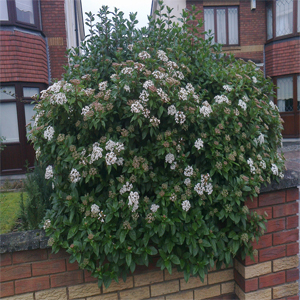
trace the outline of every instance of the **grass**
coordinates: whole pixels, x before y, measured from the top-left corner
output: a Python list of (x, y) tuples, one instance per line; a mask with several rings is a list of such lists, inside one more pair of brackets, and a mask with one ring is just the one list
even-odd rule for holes
[[(21, 192), (1, 192), (0, 195), (0, 234), (11, 232), (15, 225), (20, 213), (20, 199)], [(26, 198), (26, 193), (23, 193), (23, 196), (25, 200)]]

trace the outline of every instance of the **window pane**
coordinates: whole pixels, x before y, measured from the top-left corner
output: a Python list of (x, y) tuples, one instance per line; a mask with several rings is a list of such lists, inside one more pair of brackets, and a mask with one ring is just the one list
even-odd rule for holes
[(204, 19), (205, 31), (207, 31), (211, 30), (211, 34), (207, 34), (205, 35), (205, 39), (208, 39), (213, 33), (213, 43), (215, 43), (215, 39), (214, 34), (215, 34), (214, 21), (214, 9), (204, 9)]
[[(26, 125), (30, 123), (31, 123), (32, 128), (33, 126), (33, 122), (34, 124), (33, 116), (35, 115), (34, 106), (36, 105), (32, 104), (26, 104), (24, 105), (25, 111), (25, 117)], [(26, 127), (26, 132), (30, 131), (29, 130), (29, 127)]]
[(34, 24), (33, 5), (33, 0), (15, 0), (16, 6), (17, 20), (21, 21), (22, 22)]
[(267, 6), (267, 39), (269, 39), (273, 38), (273, 20), (272, 5), (270, 2)]
[(228, 19), (229, 37), (229, 44), (235, 45), (238, 44), (238, 9), (236, 8), (228, 8)]
[(277, 104), (280, 112), (293, 111), (293, 77), (285, 77), (287, 78), (283, 78), (277, 79), (277, 84), (278, 88), (277, 93)]
[(16, 103), (14, 102), (12, 103), (1, 103), (0, 106), (0, 136), (4, 136), (6, 138), (5, 142), (7, 143), (14, 142), (19, 142), (19, 136), (18, 127), (17, 114)]
[(297, 76), (297, 110), (300, 110), (300, 76)]
[(225, 9), (217, 9), (217, 42), (221, 44), (226, 44), (226, 22), (225, 13)]
[(277, 0), (276, 3), (276, 36), (280, 36), (289, 34), (293, 32), (293, 0)]
[(30, 98), (35, 95), (39, 95), (39, 88), (25, 87), (23, 87), (23, 97), (26, 98)]
[(4, 86), (0, 87), (0, 100), (15, 99), (15, 87), (13, 86)]
[(8, 0), (0, 0), (0, 20), (3, 21), (7, 21), (9, 20), (8, 16), (7, 1)]

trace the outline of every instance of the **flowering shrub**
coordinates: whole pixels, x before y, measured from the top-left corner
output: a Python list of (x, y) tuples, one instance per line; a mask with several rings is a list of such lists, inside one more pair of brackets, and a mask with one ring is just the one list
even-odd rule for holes
[(64, 248), (71, 254), (71, 262), (77, 261), (81, 268), (85, 268), (107, 286), (112, 280), (134, 271), (137, 265), (148, 265), (154, 255), (159, 257), (157, 265), (171, 273), (173, 266), (184, 272), (186, 281), (190, 275), (204, 277), (210, 267), (230, 264), (234, 255), (253, 255), (251, 242), (263, 234), (265, 218), (249, 211), (244, 203), (247, 196), (257, 196), (261, 184), (282, 176), (283, 160), (276, 150), (281, 141), (281, 123), (277, 107), (268, 98), (273, 86), (254, 65), (231, 57), (225, 58), (220, 53), (220, 47), (198, 37), (188, 21), (195, 18), (195, 14), (183, 13), (181, 29), (170, 21), (150, 20), (149, 28), (134, 30), (135, 15), (131, 15), (131, 20), (124, 20), (121, 13), (115, 12), (113, 21), (109, 21), (107, 7), (100, 9), (101, 22), (90, 29), (91, 37), (83, 44), (84, 55), (70, 54), (71, 66), (67, 68), (65, 80), (57, 82), (44, 91), (36, 108), (35, 125), (31, 134), (38, 159), (48, 162), (45, 178), (53, 183), (53, 206), (47, 217), (44, 225), (54, 251)]

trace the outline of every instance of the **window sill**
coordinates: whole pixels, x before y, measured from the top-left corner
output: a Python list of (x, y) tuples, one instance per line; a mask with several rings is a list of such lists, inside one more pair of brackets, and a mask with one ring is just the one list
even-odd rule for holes
[(224, 51), (240, 51), (241, 50), (241, 46), (223, 46), (222, 49)]

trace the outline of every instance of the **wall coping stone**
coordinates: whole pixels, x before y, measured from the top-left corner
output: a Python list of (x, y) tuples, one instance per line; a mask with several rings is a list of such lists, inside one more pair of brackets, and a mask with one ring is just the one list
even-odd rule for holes
[[(47, 237), (44, 230), (37, 229), (39, 230), (33, 230), (21, 232), (16, 232), (4, 234), (0, 235), (0, 254), (11, 252), (29, 250), (50, 248), (48, 245), (48, 241), (49, 237)], [(273, 181), (269, 184), (267, 186), (261, 187), (261, 193), (265, 193), (273, 191), (287, 189), (296, 187), (300, 185), (300, 173), (292, 170), (285, 171), (285, 177), (281, 180), (279, 182)]]

